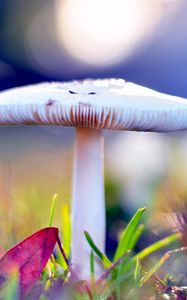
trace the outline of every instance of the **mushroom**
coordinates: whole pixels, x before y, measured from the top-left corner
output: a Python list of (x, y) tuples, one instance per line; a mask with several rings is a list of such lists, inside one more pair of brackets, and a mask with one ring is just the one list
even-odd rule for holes
[(28, 124), (56, 125), (65, 126), (76, 127), (76, 143), (74, 167), (73, 195), (72, 206), (72, 219), (73, 223), (72, 234), (72, 261), (76, 269), (80, 271), (81, 278), (87, 278), (89, 275), (89, 248), (84, 237), (84, 231), (86, 230), (90, 233), (98, 247), (103, 251), (105, 247), (105, 210), (104, 191), (103, 156), (103, 136), (102, 129), (165, 132), (187, 129), (187, 102), (182, 98), (171, 96), (148, 89), (132, 83), (126, 82), (122, 79), (100, 79), (96, 80), (87, 80), (81, 81), (46, 83), (33, 85), (11, 89), (0, 93), (0, 124), (5, 125)]

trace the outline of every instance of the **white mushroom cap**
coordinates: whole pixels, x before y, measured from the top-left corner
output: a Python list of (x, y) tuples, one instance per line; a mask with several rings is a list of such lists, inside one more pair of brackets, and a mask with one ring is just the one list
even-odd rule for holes
[(141, 131), (171, 131), (187, 129), (187, 101), (179, 97), (172, 96), (157, 92), (129, 82), (126, 82), (122, 79), (101, 79), (95, 80), (74, 81), (62, 83), (61, 82), (37, 84), (28, 86), (11, 89), (0, 93), (0, 124), (12, 125), (15, 124), (38, 124), (57, 125), (98, 129), (134, 130)]

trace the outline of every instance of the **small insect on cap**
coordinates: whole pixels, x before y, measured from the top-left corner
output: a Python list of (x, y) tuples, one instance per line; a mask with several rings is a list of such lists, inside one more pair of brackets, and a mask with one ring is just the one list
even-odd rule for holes
[(44, 83), (11, 89), (0, 93), (0, 124), (36, 124), (57, 125), (98, 129), (134, 130), (141, 131), (171, 131), (187, 129), (187, 102), (183, 98), (168, 95), (154, 91), (132, 83), (126, 82), (122, 79), (98, 79), (96, 80), (89, 80), (65, 82)]

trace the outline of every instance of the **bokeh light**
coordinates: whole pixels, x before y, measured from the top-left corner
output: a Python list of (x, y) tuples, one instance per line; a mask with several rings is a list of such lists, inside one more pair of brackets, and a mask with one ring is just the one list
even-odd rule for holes
[(159, 20), (161, 13), (162, 2), (159, 1), (135, 0), (65, 0), (67, 1), (58, 0), (56, 8), (56, 18), (59, 38), (63, 47), (65, 46), (73, 56), (87, 63), (99, 65), (110, 65), (115, 63), (128, 56), (142, 40), (142, 39), (146, 37), (146, 43)]

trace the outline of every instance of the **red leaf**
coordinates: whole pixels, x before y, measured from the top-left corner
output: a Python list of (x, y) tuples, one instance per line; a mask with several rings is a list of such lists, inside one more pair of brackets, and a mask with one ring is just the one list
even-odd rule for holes
[(27, 291), (39, 278), (52, 252), (58, 238), (58, 229), (53, 227), (48, 227), (50, 228), (45, 228), (37, 232), (30, 236), (14, 247), (7, 251), (4, 255), (0, 260), (0, 275), (6, 277), (10, 276), (13, 271), (16, 270), (19, 272), (20, 281), (21, 295), (23, 296)]

